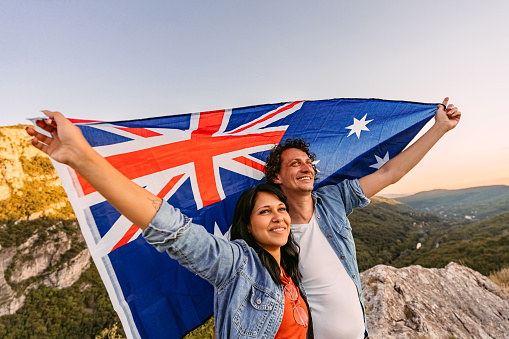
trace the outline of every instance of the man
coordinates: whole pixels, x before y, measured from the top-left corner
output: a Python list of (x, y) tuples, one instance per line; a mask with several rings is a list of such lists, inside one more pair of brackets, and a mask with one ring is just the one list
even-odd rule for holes
[(347, 216), (356, 207), (363, 207), (369, 203), (368, 199), (389, 185), (395, 183), (411, 170), (435, 144), (439, 139), (458, 124), (461, 114), (452, 104), (448, 104), (449, 98), (445, 98), (438, 107), (435, 117), (435, 124), (413, 144), (373, 173), (359, 179), (343, 181), (336, 185), (325, 186), (313, 192), (313, 188), (316, 171), (313, 164), (314, 156), (309, 150), (307, 144), (300, 139), (287, 140), (285, 144), (274, 146), (266, 162), (266, 181), (279, 185), (287, 197), (293, 234), (301, 248), (300, 267), (303, 277), (303, 285), (307, 295), (313, 318), (315, 338), (350, 338), (357, 339), (367, 337), (366, 317), (353, 237)]

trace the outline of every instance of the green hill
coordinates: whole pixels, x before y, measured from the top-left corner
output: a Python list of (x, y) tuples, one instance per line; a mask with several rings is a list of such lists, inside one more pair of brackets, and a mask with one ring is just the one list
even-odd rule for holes
[(415, 210), (404, 204), (395, 204), (389, 199), (384, 201), (374, 198), (372, 203), (364, 208), (355, 210), (349, 217), (356, 244), (358, 261), (360, 272), (378, 264), (384, 264), (396, 267), (402, 267), (417, 264), (427, 267), (443, 267), (451, 261), (460, 262), (486, 275), (493, 271), (509, 266), (509, 211), (483, 220), (454, 222), (439, 217), (435, 215)]
[(451, 261), (460, 262), (475, 270), (485, 275), (502, 268), (509, 266), (509, 213), (503, 213), (490, 218), (465, 225), (456, 225), (445, 228), (440, 228), (430, 229), (428, 241), (424, 242), (419, 250), (413, 251), (406, 256), (401, 256), (395, 259), (393, 263), (395, 267), (403, 267), (414, 264), (418, 264), (427, 267), (443, 267)]
[(400, 257), (407, 257), (416, 251), (416, 244), (426, 242), (432, 229), (441, 229), (445, 227), (441, 219), (434, 215), (417, 211), (405, 205), (390, 199), (380, 199), (375, 197), (369, 205), (363, 208), (357, 209), (349, 216), (356, 245), (358, 261), (360, 272), (379, 264), (392, 265)]
[(499, 185), (497, 186), (488, 186), (478, 187), (456, 190), (435, 190), (418, 193), (414, 195), (406, 197), (398, 198), (396, 200), (418, 210), (435, 214), (451, 220), (463, 220), (467, 219), (474, 220), (480, 220), (494, 216), (502, 213), (509, 212), (509, 186)]

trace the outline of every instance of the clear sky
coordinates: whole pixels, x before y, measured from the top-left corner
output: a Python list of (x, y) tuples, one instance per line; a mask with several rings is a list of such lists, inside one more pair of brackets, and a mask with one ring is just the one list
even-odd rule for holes
[(40, 109), (58, 110), (71, 117), (102, 120), (130, 119), (304, 99), (353, 98), (376, 98), (425, 102), (440, 102), (446, 95), (464, 113), (458, 128), (444, 137), (418, 166), (400, 182), (387, 189), (383, 193), (409, 193), (437, 188), (451, 189), (490, 184), (509, 184), (509, 16), (509, 1), (444, 1), (304, 1), (300, 0), (214, 1), (177, 0), (137, 1), (129, 0), (87, 1), (0, 0), (0, 126), (26, 123), (25, 117), (40, 116)]

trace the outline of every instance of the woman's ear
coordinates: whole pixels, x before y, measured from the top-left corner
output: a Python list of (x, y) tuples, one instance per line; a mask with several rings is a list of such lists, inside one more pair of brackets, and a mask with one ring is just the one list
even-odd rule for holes
[(283, 183), (281, 181), (279, 177), (280, 176), (276, 176), (276, 177), (273, 181), (274, 184), (279, 184), (279, 185)]
[(248, 226), (247, 224), (247, 229), (249, 234), (252, 234), (251, 228), (251, 224), (249, 224)]

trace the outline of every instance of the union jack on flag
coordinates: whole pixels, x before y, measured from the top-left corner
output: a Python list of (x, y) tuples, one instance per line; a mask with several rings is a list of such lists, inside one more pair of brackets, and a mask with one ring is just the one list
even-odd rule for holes
[[(289, 138), (300, 137), (309, 142), (318, 159), (319, 180), (315, 187), (331, 184), (347, 178), (358, 178), (373, 172), (405, 148), (436, 111), (436, 104), (429, 104), (368, 99), (333, 99), (314, 101), (301, 101), (169, 116), (129, 121), (104, 122), (71, 119), (81, 130), (93, 148), (131, 180), (167, 201), (212, 233), (221, 236), (228, 230), (237, 197), (246, 189), (263, 181), (265, 158), (274, 145)], [(180, 266), (165, 253), (159, 253), (140, 236), (141, 231), (113, 208), (100, 194), (75, 172), (65, 165), (54, 163), (68, 195), (93, 258), (128, 338), (180, 338), (204, 322), (213, 312), (213, 286)]]

